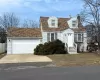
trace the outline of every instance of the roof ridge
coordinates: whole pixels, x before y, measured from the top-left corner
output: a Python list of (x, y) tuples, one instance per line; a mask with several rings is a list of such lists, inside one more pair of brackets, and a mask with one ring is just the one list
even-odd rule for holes
[[(59, 18), (66, 19), (71, 19), (68, 17), (58, 17), (54, 16), (59, 19)], [(40, 16), (40, 18), (48, 18), (50, 17), (44, 16)]]

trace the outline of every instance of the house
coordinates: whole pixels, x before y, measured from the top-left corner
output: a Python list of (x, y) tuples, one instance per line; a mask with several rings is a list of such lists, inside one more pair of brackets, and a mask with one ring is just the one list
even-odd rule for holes
[(8, 31), (7, 44), (7, 53), (10, 54), (20, 54), (24, 53), (25, 54), (29, 53), (33, 53), (34, 48), (39, 44), (41, 43), (44, 44), (44, 43), (49, 41), (53, 41), (57, 39), (61, 40), (64, 44), (65, 42), (65, 46), (68, 51), (69, 54), (77, 54), (78, 51), (86, 51), (87, 49), (87, 35), (86, 30), (82, 25), (80, 21), (80, 16), (73, 17), (67, 18), (58, 18), (53, 16), (51, 17), (40, 17), (40, 28), (30, 29), (32, 28), (13, 28)]
[[(91, 25), (86, 25), (87, 37), (87, 41), (89, 44), (92, 40), (92, 42), (97, 42), (97, 32), (95, 28), (95, 26)], [(97, 30), (98, 30), (98, 29), (97, 28)]]

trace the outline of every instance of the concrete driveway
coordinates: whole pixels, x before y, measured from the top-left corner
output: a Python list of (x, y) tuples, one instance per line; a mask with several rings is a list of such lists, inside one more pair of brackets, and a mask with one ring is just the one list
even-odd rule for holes
[(0, 64), (7, 63), (19, 63), (32, 62), (52, 62), (52, 60), (46, 56), (40, 56), (29, 54), (27, 54), (23, 55), (25, 54), (19, 55), (14, 55), (16, 54), (12, 55), (7, 55), (1, 59), (0, 60)]

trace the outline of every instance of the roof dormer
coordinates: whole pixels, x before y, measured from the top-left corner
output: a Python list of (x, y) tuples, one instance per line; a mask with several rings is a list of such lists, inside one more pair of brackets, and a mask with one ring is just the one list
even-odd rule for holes
[(55, 17), (49, 17), (48, 22), (48, 27), (53, 28), (58, 28), (58, 19)]
[(72, 28), (78, 28), (78, 22), (77, 17), (72, 17), (74, 18), (71, 18), (68, 22), (69, 27)]

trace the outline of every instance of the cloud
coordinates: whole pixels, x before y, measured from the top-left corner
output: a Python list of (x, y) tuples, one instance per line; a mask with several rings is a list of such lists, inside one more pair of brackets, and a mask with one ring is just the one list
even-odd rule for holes
[(26, 7), (32, 9), (33, 11), (40, 12), (46, 12), (55, 11), (59, 11), (74, 10), (79, 9), (81, 6), (81, 4), (77, 4), (76, 5), (75, 0), (68, 0), (70, 1), (66, 0), (0, 0), (0, 7), (9, 8), (11, 7), (20, 8)]
[[(49, 15), (53, 16), (51, 15), (58, 15), (58, 14), (62, 15), (62, 13), (68, 15), (66, 14), (75, 13), (75, 11), (79, 11), (82, 7), (82, 4), (80, 0), (0, 0), (0, 14), (6, 12), (13, 12), (17, 15), (22, 17), (23, 18), (27, 17), (28, 18), (36, 18), (43, 15), (45, 16), (46, 14), (47, 16)], [(69, 12), (71, 13), (68, 13)]]
[(55, 11), (53, 12), (58, 11), (66, 11), (73, 10), (77, 10), (81, 8), (82, 8), (82, 4), (76, 4), (79, 2), (72, 0), (68, 0), (70, 1), (64, 0), (26, 0), (28, 1), (24, 2), (24, 6), (25, 6), (33, 10), (33, 11), (40, 12), (49, 12), (53, 11), (51, 12)]
[(21, 1), (22, 0), (0, 0), (0, 6), (6, 6), (7, 7), (9, 5), (13, 5), (14, 6), (15, 5), (19, 5)]

